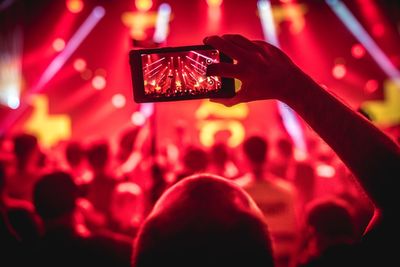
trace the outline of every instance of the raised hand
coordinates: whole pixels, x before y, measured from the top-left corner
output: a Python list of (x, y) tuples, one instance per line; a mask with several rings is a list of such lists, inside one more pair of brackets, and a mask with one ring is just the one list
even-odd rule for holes
[(219, 50), (235, 60), (235, 64), (223, 63), (212, 64), (208, 68), (207, 75), (211, 75), (235, 78), (241, 80), (242, 84), (241, 88), (233, 98), (227, 99), (213, 99), (212, 101), (221, 103), (230, 106), (243, 102), (268, 99), (276, 99), (285, 101), (286, 96), (289, 96), (290, 92), (301, 78), (305, 75), (290, 59), (286, 54), (276, 47), (263, 41), (252, 41), (240, 35), (232, 35), (229, 34), (220, 36), (211, 36), (204, 39), (203, 42)]

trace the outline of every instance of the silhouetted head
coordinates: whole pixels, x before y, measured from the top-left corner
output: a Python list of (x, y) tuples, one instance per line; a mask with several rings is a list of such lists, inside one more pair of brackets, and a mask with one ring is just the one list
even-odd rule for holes
[(224, 164), (228, 161), (229, 157), (228, 147), (227, 147), (225, 143), (217, 143), (212, 146), (210, 151), (211, 161), (213, 164), (218, 165), (224, 166)]
[(256, 164), (260, 164), (264, 163), (267, 157), (268, 148), (268, 144), (267, 140), (263, 137), (259, 136), (251, 136), (244, 141), (243, 146), (243, 150), (246, 157), (251, 163)]
[(80, 162), (81, 163), (85, 156), (85, 152), (83, 147), (82, 146), (79, 142), (69, 142), (66, 147), (65, 150), (65, 156), (68, 163), (71, 167), (74, 167), (79, 166)]
[(143, 199), (143, 194), (142, 190), (136, 183), (130, 182), (124, 182), (117, 185), (114, 189), (111, 196), (110, 203), (110, 216), (116, 221), (122, 224), (131, 225), (138, 225), (141, 221), (142, 217)]
[(37, 213), (45, 220), (50, 219), (54, 219), (73, 212), (75, 208), (75, 202), (78, 196), (78, 189), (69, 173), (58, 171), (60, 172), (55, 172), (42, 176), (35, 186), (33, 200)]
[(187, 170), (192, 172), (193, 173), (204, 171), (207, 167), (208, 163), (208, 156), (206, 152), (202, 149), (197, 147), (192, 146), (187, 148), (184, 154), (183, 159), (183, 163), (186, 169)]
[(34, 157), (39, 155), (39, 151), (38, 142), (36, 136), (29, 134), (25, 133), (21, 133), (13, 137), (13, 140), (14, 152), (17, 162), (18, 169), (25, 169), (29, 162), (37, 164), (35, 163), (37, 162), (31, 162), (39, 159)]
[(155, 205), (151, 213), (142, 226), (136, 239), (133, 260), (133, 267), (152, 266), (264, 266), (273, 266), (272, 250), (268, 232), (261, 213), (252, 199), (237, 185), (221, 177), (207, 174), (200, 174), (188, 177), (175, 184), (162, 195)]
[(333, 198), (317, 200), (313, 202), (309, 205), (306, 219), (308, 224), (312, 229), (318, 241), (327, 244), (335, 244), (338, 242), (346, 242), (354, 240), (356, 235), (356, 229), (352, 212), (347, 202), (339, 198), (331, 197)]
[(107, 163), (109, 159), (109, 145), (107, 141), (98, 141), (100, 142), (95, 142), (91, 144), (87, 150), (87, 158), (88, 162), (93, 169), (96, 170), (103, 170), (107, 164)]

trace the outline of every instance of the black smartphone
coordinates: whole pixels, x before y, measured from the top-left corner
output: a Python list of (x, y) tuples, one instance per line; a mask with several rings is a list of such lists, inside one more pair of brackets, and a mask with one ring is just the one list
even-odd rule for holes
[(169, 47), (161, 48), (130, 50), (130, 61), (134, 98), (136, 103), (153, 102), (159, 102), (209, 98), (228, 98), (235, 96), (235, 86), (233, 78), (226, 78), (215, 76), (206, 76), (206, 70), (208, 65), (220, 62), (233, 63), (233, 60), (211, 46), (203, 45), (193, 46)]

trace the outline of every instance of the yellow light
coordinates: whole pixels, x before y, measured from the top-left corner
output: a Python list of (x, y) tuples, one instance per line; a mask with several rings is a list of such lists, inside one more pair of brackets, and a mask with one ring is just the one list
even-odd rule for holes
[(218, 7), (222, 4), (223, 0), (206, 0), (207, 4), (211, 7)]
[(24, 125), (24, 129), (28, 132), (36, 135), (43, 146), (50, 147), (55, 144), (56, 144), (61, 140), (65, 140), (70, 138), (71, 134), (71, 120), (69, 116), (61, 114), (59, 115), (50, 115), (48, 111), (48, 98), (43, 95), (38, 95), (33, 98), (33, 112)]
[(84, 4), (82, 0), (67, 0), (66, 3), (67, 9), (72, 13), (78, 13), (82, 11), (84, 6)]
[(138, 10), (144, 12), (148, 11), (152, 6), (153, 4), (152, 0), (135, 0), (135, 5)]
[(367, 114), (371, 116), (372, 121), (379, 125), (384, 126), (389, 126), (398, 124), (400, 121), (400, 80), (388, 80), (384, 82), (384, 100), (375, 100), (367, 101), (362, 104), (362, 108)]

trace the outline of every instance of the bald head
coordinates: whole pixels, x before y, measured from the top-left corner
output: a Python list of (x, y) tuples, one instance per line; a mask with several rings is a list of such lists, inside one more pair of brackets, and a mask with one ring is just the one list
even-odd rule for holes
[(187, 177), (166, 191), (156, 204), (152, 212), (142, 227), (136, 240), (133, 263), (135, 267), (150, 266), (159, 266), (163, 265), (170, 266), (272, 266), (272, 252), (266, 226), (263, 222), (261, 214), (251, 198), (240, 188), (233, 183), (220, 177), (206, 174)]

